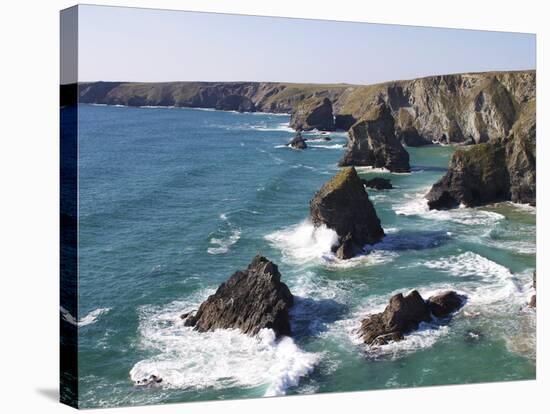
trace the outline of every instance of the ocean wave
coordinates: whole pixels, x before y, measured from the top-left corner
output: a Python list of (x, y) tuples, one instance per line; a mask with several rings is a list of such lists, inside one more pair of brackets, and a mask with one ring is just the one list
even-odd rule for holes
[(335, 149), (339, 150), (344, 148), (344, 145), (342, 144), (320, 144), (312, 145), (308, 144), (308, 147), (315, 148), (331, 149)]
[(101, 315), (108, 313), (112, 308), (99, 308), (94, 310), (90, 312), (79, 320), (77, 321), (75, 317), (68, 311), (64, 308), (60, 306), (61, 315), (64, 320), (69, 323), (76, 326), (80, 327), (90, 325), (95, 323)]
[(294, 133), (295, 131), (287, 124), (289, 123), (283, 122), (285, 123), (280, 123), (275, 126), (269, 126), (266, 124), (254, 125), (250, 125), (250, 127), (249, 128), (254, 130), (268, 132), (290, 132)]
[(494, 313), (501, 314), (507, 310), (514, 309), (524, 306), (534, 292), (532, 285), (532, 271), (526, 271), (515, 275), (507, 268), (474, 252), (469, 251), (460, 254), (439, 259), (425, 261), (421, 263), (425, 267), (446, 272), (458, 278), (468, 278), (466, 282), (459, 284), (460, 288), (464, 291), (468, 298), (468, 304), (477, 308), (485, 313)]
[(491, 225), (505, 218), (505, 216), (496, 212), (483, 210), (478, 208), (472, 208), (460, 207), (455, 209), (445, 210), (430, 210), (425, 196), (430, 189), (425, 189), (425, 191), (409, 194), (405, 194), (405, 200), (394, 205), (393, 209), (397, 215), (401, 215), (410, 216), (415, 215), (437, 220), (454, 222), (459, 224), (472, 225)]
[(220, 218), (224, 223), (223, 227), (215, 233), (220, 237), (212, 237), (209, 242), (212, 246), (207, 249), (208, 253), (213, 255), (226, 253), (229, 251), (230, 247), (237, 243), (240, 238), (241, 234), (241, 229), (234, 226), (229, 220), (226, 213), (220, 214)]
[(248, 336), (237, 330), (217, 330), (213, 332), (200, 333), (184, 325), (179, 315), (186, 310), (196, 309), (199, 303), (195, 302), (175, 302), (163, 308), (146, 307), (140, 308), (140, 320), (139, 329), (142, 347), (160, 352), (155, 356), (139, 361), (130, 371), (131, 380), (136, 381), (154, 375), (162, 378), (161, 386), (165, 388), (186, 389), (219, 389), (235, 387), (266, 387), (265, 396), (284, 395), (287, 389), (297, 385), (301, 379), (312, 371), (321, 358), (321, 354), (305, 352), (298, 347), (291, 338), (286, 337), (276, 340), (273, 330), (264, 329), (255, 337)]
[(280, 249), (285, 259), (295, 263), (299, 263), (320, 259), (332, 255), (331, 248), (338, 242), (338, 237), (335, 231), (324, 226), (315, 227), (308, 219), (301, 223), (270, 234), (264, 237), (275, 247)]
[(411, 172), (393, 172), (389, 170), (386, 168), (380, 168), (369, 166), (355, 166), (355, 170), (356, 169), (358, 173), (383, 173), (395, 175), (410, 175), (413, 173)]
[(329, 269), (347, 269), (362, 266), (369, 266), (382, 264), (392, 261), (399, 254), (388, 249), (376, 249), (376, 245), (370, 246), (365, 250), (368, 254), (356, 256), (352, 258), (344, 260), (340, 259), (333, 254), (332, 249), (338, 242), (338, 236), (336, 232), (323, 225), (317, 227), (312, 224), (310, 220), (306, 220), (300, 223), (272, 233), (266, 236), (265, 239), (282, 252), (285, 261), (295, 264), (301, 264), (309, 262), (316, 262), (324, 265)]

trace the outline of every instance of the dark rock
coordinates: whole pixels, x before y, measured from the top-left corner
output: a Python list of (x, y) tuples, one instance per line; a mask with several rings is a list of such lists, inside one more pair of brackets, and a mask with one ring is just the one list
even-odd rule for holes
[(391, 180), (380, 177), (375, 177), (375, 178), (368, 180), (364, 180), (363, 178), (362, 183), (368, 188), (373, 188), (379, 190), (392, 189), (393, 187), (391, 183)]
[(442, 209), (455, 207), (462, 203), (469, 207), (480, 206), (488, 203), (510, 199), (509, 175), (506, 166), (506, 150), (502, 145), (485, 143), (476, 145), (467, 149), (457, 150), (452, 157), (447, 174), (435, 184), (427, 195), (429, 209)]
[(442, 293), (432, 296), (427, 300), (427, 304), (432, 314), (437, 317), (445, 317), (455, 312), (462, 307), (465, 301), (465, 296), (460, 295), (453, 291), (447, 291)]
[(430, 145), (433, 143), (431, 141), (421, 136), (418, 132), (416, 128), (411, 128), (403, 130), (400, 129), (396, 131), (396, 135), (399, 140), (405, 145), (411, 147), (416, 147)]
[(230, 96), (225, 96), (218, 100), (215, 106), (216, 109), (221, 110), (233, 111), (244, 112), (255, 112), (255, 105), (248, 97), (240, 95), (228, 95)]
[(341, 239), (339, 245), (335, 250), (335, 255), (340, 259), (347, 259), (353, 257), (361, 250), (354, 242), (352, 237), (349, 233)]
[(277, 337), (291, 334), (289, 310), (293, 304), (293, 297), (286, 285), (279, 280), (281, 276), (276, 265), (264, 257), (256, 255), (245, 271), (237, 271), (225, 282), (220, 285), (215, 294), (211, 295), (199, 308), (196, 314), (187, 318), (184, 322), (186, 326), (194, 326), (199, 332), (212, 331), (218, 329), (239, 329), (244, 333), (251, 335), (257, 334), (263, 328), (273, 329)]
[(348, 131), (351, 127), (351, 126), (357, 122), (357, 119), (353, 116), (349, 114), (339, 114), (335, 116), (335, 127), (337, 130), (341, 130)]
[(306, 141), (302, 136), (300, 132), (298, 131), (294, 138), (290, 141), (287, 145), (295, 149), (305, 149), (307, 148)]
[(431, 209), (442, 209), (455, 207), (462, 203), (469, 207), (478, 206), (496, 202), (509, 200), (515, 202), (536, 205), (536, 122), (534, 102), (525, 106), (521, 114), (507, 137), (500, 139), (495, 139), (485, 143), (474, 145), (470, 148), (457, 150), (452, 157), (447, 174), (436, 183), (427, 195), (428, 204)]
[(360, 335), (364, 342), (369, 345), (381, 345), (391, 341), (397, 341), (403, 339), (403, 335), (418, 328), (420, 323), (429, 321), (431, 318), (428, 306), (417, 291), (414, 290), (405, 296), (400, 293), (391, 297), (389, 303), (383, 312), (371, 315), (366, 318), (361, 322)]
[(292, 113), (290, 121), (290, 126), (296, 130), (301, 131), (299, 130), (307, 131), (315, 129), (322, 131), (332, 131), (335, 129), (334, 124), (334, 119), (332, 105), (330, 99), (321, 97), (310, 97), (297, 104)]
[(380, 221), (364, 187), (355, 169), (351, 167), (342, 169), (337, 175), (323, 185), (310, 202), (310, 212), (312, 221), (315, 226), (325, 225), (329, 228), (335, 230), (339, 237), (340, 241), (338, 248), (345, 240), (345, 245), (339, 253), (342, 258), (349, 258), (348, 254), (353, 251), (361, 250), (364, 245), (378, 243), (384, 236), (384, 232), (381, 226)]
[(162, 378), (155, 375), (150, 375), (149, 377), (138, 380), (135, 383), (136, 386), (142, 387), (146, 387), (162, 383)]
[(415, 125), (415, 118), (411, 112), (405, 108), (401, 108), (397, 111), (396, 118), (396, 123), (395, 125), (396, 135), (400, 142), (407, 146), (414, 147), (433, 144), (431, 140), (424, 137), (419, 133)]
[(193, 311), (186, 312), (180, 315), (180, 318), (184, 320), (188, 318), (192, 315), (193, 315), (194, 312), (196, 312), (196, 310), (191, 310)]
[(394, 120), (390, 109), (383, 104), (375, 107), (368, 112), (363, 119), (352, 126), (348, 133), (348, 143), (347, 150), (343, 158), (340, 162), (340, 166), (370, 166), (378, 168), (386, 168), (393, 172), (410, 172), (409, 155), (395, 135)]

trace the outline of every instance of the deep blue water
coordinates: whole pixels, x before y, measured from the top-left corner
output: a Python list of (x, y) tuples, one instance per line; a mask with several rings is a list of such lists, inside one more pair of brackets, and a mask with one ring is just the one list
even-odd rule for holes
[[(326, 229), (315, 230), (307, 221), (310, 198), (336, 171), (346, 138), (344, 133), (331, 134), (332, 141), (310, 141), (307, 151), (295, 151), (282, 146), (292, 137), (287, 116), (185, 109), (79, 106), (79, 365), (81, 406), (89, 407), (389, 388), (535, 378), (535, 313), (524, 306), (533, 292), (530, 283), (535, 264), (535, 209), (505, 203), (481, 209), (460, 209), (449, 212), (427, 212), (423, 195), (445, 171), (452, 147), (408, 148), (414, 170), (410, 175), (360, 169), (362, 175), (390, 177), (396, 189), (369, 193), (388, 236), (369, 255), (341, 263), (329, 253), (334, 234)], [(195, 308), (236, 270), (244, 268), (258, 252), (277, 263), (297, 302), (292, 312), (294, 337), (276, 343), (269, 331), (254, 339), (231, 330), (200, 334), (182, 326), (179, 314)], [(417, 288), (423, 296), (450, 287), (469, 296), (467, 304), (448, 324), (427, 325), (401, 342), (372, 350), (360, 344), (354, 332), (364, 315), (383, 308), (392, 294)], [(133, 381), (152, 374), (163, 377), (162, 387), (136, 388)]]

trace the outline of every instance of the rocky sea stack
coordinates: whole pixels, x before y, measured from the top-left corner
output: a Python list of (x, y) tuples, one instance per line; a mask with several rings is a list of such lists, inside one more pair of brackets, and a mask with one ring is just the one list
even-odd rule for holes
[(323, 185), (310, 202), (310, 212), (312, 221), (315, 226), (325, 225), (329, 228), (335, 230), (339, 238), (339, 243), (335, 248), (337, 256), (343, 259), (352, 257), (362, 250), (364, 245), (377, 243), (385, 236), (379, 219), (360, 178), (354, 167), (348, 167), (343, 169), (335, 176)]
[(306, 99), (297, 104), (292, 113), (290, 121), (290, 126), (298, 131), (309, 131), (315, 129), (322, 131), (333, 131), (335, 128), (332, 104), (329, 98), (323, 97), (315, 97), (315, 96)]
[(237, 271), (225, 282), (220, 285), (215, 294), (208, 297), (206, 301), (202, 303), (195, 314), (187, 315), (182, 315), (186, 326), (194, 326), (199, 332), (212, 331), (218, 329), (240, 329), (244, 334), (254, 335), (264, 328), (272, 329), (277, 337), (291, 334), (289, 311), (293, 304), (293, 297), (286, 285), (280, 281), (281, 276), (276, 265), (264, 257), (256, 255), (245, 271)]
[(536, 205), (536, 115), (534, 89), (535, 81), (534, 76), (523, 79), (523, 83), (512, 83), (508, 78), (508, 84), (499, 84), (495, 77), (493, 94), (480, 92), (474, 111), (479, 123), (488, 122), (491, 127), (480, 139), (485, 142), (468, 148), (457, 150), (450, 161), (447, 174), (436, 183), (427, 195), (428, 204), (431, 209), (443, 209), (455, 207), (461, 204), (471, 207), (502, 201), (510, 201)]
[(360, 335), (364, 342), (369, 345), (383, 345), (389, 342), (402, 340), (405, 334), (418, 329), (421, 322), (429, 322), (432, 318), (432, 314), (437, 317), (446, 317), (460, 308), (463, 304), (465, 298), (452, 291), (445, 292), (431, 297), (426, 302), (415, 289), (406, 295), (400, 293), (391, 297), (389, 303), (383, 312), (376, 314), (370, 315), (361, 322)]
[(347, 150), (343, 158), (340, 162), (340, 166), (369, 166), (377, 168), (386, 168), (393, 172), (410, 172), (409, 155), (395, 134), (394, 121), (391, 111), (384, 103), (373, 108), (358, 122), (353, 125), (349, 131)]
[(300, 132), (301, 131), (298, 131), (295, 136), (287, 145), (294, 149), (306, 149), (307, 147), (306, 141), (302, 136)]

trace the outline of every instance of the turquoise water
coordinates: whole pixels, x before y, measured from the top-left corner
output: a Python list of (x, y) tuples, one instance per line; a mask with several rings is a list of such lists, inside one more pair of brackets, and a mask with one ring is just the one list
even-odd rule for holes
[[(381, 176), (391, 178), (395, 190), (368, 190), (387, 235), (369, 255), (343, 262), (329, 254), (334, 235), (329, 229), (315, 229), (307, 222), (310, 198), (336, 172), (346, 139), (343, 133), (330, 134), (332, 141), (310, 141), (307, 151), (294, 151), (283, 146), (292, 136), (287, 116), (185, 109), (109, 107), (80, 105), (79, 130), (79, 248), (79, 352), (80, 400), (82, 407), (111, 406), (344, 391), (526, 379), (535, 378), (535, 312), (525, 307), (532, 293), (531, 278), (535, 265), (535, 209), (505, 203), (481, 209), (461, 209), (445, 212), (428, 212), (422, 195), (445, 171), (452, 147), (409, 148), (413, 173), (399, 174), (359, 169), (364, 177)], [(275, 342), (269, 330), (254, 339), (231, 330), (200, 334), (182, 326), (179, 314), (194, 309), (236, 270), (244, 268), (258, 252), (274, 261), (297, 301), (292, 311), (294, 337)], [(354, 331), (365, 315), (383, 308), (392, 294), (417, 288), (424, 297), (448, 287), (468, 295), (467, 305), (448, 323), (427, 324), (401, 342), (373, 349), (362, 346)], [(163, 377), (162, 387), (136, 388), (133, 381), (154, 374)]]

